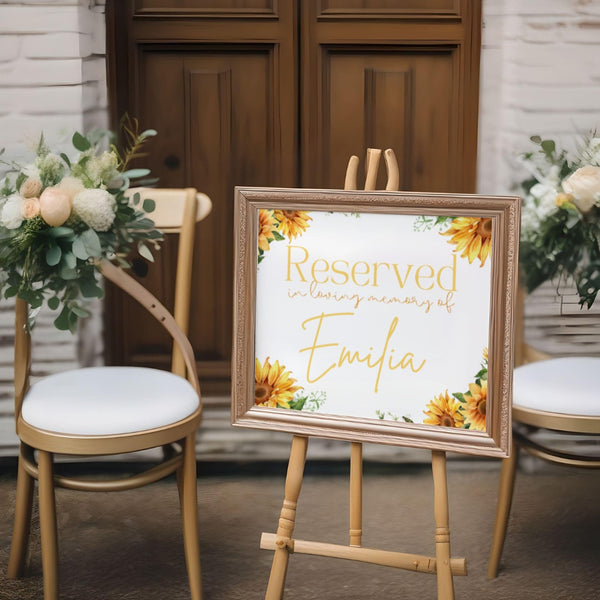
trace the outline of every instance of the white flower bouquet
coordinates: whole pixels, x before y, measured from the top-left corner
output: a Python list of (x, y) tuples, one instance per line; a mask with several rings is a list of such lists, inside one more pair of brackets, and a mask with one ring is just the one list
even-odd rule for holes
[(134, 247), (148, 260), (153, 260), (147, 242), (155, 245), (163, 237), (146, 214), (154, 210), (154, 202), (146, 199), (141, 208), (139, 194), (130, 199), (125, 194), (131, 179), (148, 177), (148, 169), (127, 169), (130, 161), (140, 156), (140, 148), (148, 138), (157, 134), (154, 130), (138, 131), (137, 121), (125, 118), (121, 124), (128, 145), (121, 153), (113, 143), (109, 150), (101, 151), (100, 147), (113, 135), (105, 131), (93, 132), (85, 136), (77, 132), (72, 137), (73, 146), (79, 152), (76, 158), (51, 152), (42, 135), (38, 144), (33, 162), (25, 165), (3, 162), (10, 169), (0, 186), (0, 291), (5, 298), (17, 296), (28, 302), (32, 309), (40, 308), (45, 300), (52, 310), (61, 309), (54, 322), (57, 329), (74, 331), (79, 317), (89, 316), (83, 299), (103, 296), (103, 290), (98, 281), (98, 260), (104, 257), (129, 267), (128, 256)]
[(521, 183), (524, 193), (520, 253), (521, 277), (528, 291), (532, 291), (545, 281), (563, 277), (571, 277), (576, 285), (581, 305), (592, 306), (600, 289), (600, 138), (592, 134), (582, 142), (571, 158), (565, 150), (558, 151), (553, 140), (532, 136), (531, 141), (538, 147), (537, 151), (524, 154), (522, 159), (531, 176)]

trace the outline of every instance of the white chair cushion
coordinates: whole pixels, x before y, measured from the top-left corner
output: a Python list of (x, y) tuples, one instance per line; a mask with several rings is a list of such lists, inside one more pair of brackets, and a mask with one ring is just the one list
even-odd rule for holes
[(513, 402), (515, 406), (543, 411), (576, 415), (600, 416), (600, 358), (588, 357), (567, 357), (540, 361), (525, 365), (514, 370), (514, 379)]
[(32, 385), (24, 400), (22, 407), (22, 418), (32, 426), (54, 432), (79, 435), (109, 435), (144, 431), (174, 423), (190, 415), (199, 407), (198, 395), (188, 381), (169, 372), (149, 368), (129, 367), (97, 367), (73, 370), (51, 375)]

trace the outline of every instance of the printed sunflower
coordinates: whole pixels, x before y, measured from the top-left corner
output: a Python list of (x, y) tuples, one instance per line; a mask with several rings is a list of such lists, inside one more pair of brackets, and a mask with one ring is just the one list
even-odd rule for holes
[(294, 384), (298, 381), (291, 377), (291, 373), (285, 370), (285, 366), (276, 361), (272, 365), (267, 357), (262, 365), (258, 359), (255, 360), (255, 395), (254, 404), (260, 406), (290, 408), (290, 402), (293, 398), (295, 393), (303, 387)]
[(284, 236), (292, 240), (301, 235), (310, 226), (308, 222), (313, 218), (305, 211), (281, 210), (274, 210), (274, 218), (279, 222), (278, 231)]
[(464, 416), (460, 410), (460, 403), (449, 395), (447, 389), (428, 403), (425, 411), (423, 411), (427, 418), (424, 419), (423, 423), (433, 425), (460, 428), (464, 427)]
[(466, 421), (470, 429), (476, 430), (485, 431), (486, 427), (486, 411), (487, 389), (487, 379), (482, 379), (477, 383), (469, 383), (469, 392), (464, 395), (466, 402), (465, 412), (466, 414)]
[(264, 209), (259, 210), (258, 229), (258, 246), (260, 250), (265, 251), (269, 250), (270, 244), (275, 238), (274, 233), (277, 227), (277, 223), (273, 215), (273, 211)]
[(452, 236), (448, 243), (456, 245), (456, 252), (462, 251), (461, 257), (468, 258), (470, 264), (478, 257), (481, 262), (481, 266), (483, 267), (491, 251), (492, 223), (490, 218), (457, 217), (453, 220), (449, 229), (441, 233), (441, 235)]

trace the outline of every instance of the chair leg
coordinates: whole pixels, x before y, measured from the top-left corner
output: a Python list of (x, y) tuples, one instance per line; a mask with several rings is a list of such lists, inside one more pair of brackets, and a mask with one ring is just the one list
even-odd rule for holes
[(497, 577), (499, 565), (504, 544), (512, 501), (515, 478), (518, 461), (519, 447), (514, 443), (511, 455), (502, 461), (496, 515), (494, 527), (491, 551), (488, 566), (488, 577), (491, 579)]
[(52, 457), (51, 452), (39, 451), (38, 460), (39, 504), (43, 578), (44, 590), (44, 600), (58, 600), (58, 555), (57, 532), (54, 489)]
[(192, 600), (201, 600), (202, 596), (200, 556), (198, 534), (198, 518), (197, 493), (195, 442), (195, 434), (190, 434), (185, 442), (183, 467), (181, 473), (180, 494), (182, 513), (185, 556)]
[(23, 446), (21, 445), (18, 465), (17, 486), (16, 491), (14, 521), (14, 526), (7, 572), (7, 578), (20, 578), (23, 574), (29, 539), (31, 520), (33, 498), (34, 480), (25, 470), (23, 463)]

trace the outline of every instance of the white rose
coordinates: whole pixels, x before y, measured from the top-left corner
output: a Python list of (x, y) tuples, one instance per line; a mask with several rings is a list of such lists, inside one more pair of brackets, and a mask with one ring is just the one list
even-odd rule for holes
[(573, 196), (573, 202), (583, 214), (589, 212), (600, 196), (600, 167), (592, 166), (585, 166), (578, 169), (562, 183), (563, 191)]
[(21, 226), (23, 219), (23, 208), (24, 200), (19, 194), (14, 194), (8, 197), (2, 209), (0, 217), (0, 224), (9, 229), (16, 229)]
[(108, 231), (113, 223), (115, 216), (115, 204), (113, 196), (107, 191), (99, 189), (86, 189), (76, 194), (73, 200), (73, 213), (91, 228), (97, 231)]

